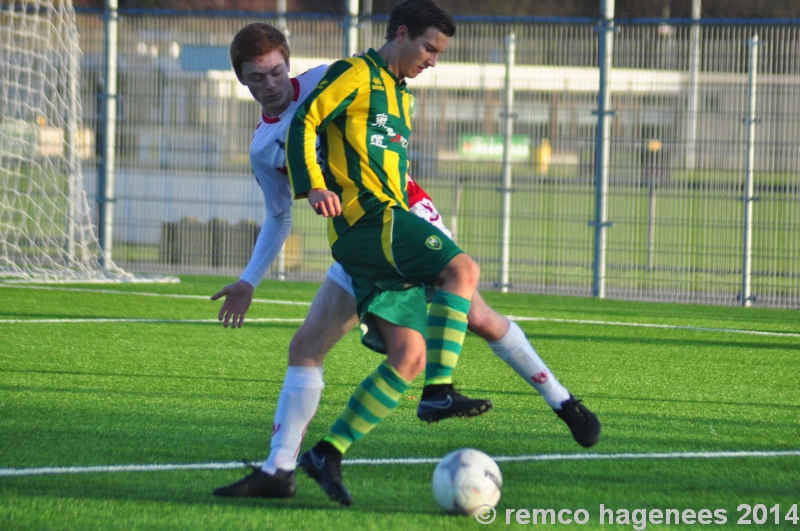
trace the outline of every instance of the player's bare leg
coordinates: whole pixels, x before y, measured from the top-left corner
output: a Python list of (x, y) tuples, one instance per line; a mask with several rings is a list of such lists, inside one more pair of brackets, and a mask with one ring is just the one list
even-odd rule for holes
[(486, 341), (493, 352), (511, 367), (529, 384), (540, 393), (551, 408), (569, 427), (576, 441), (583, 446), (590, 447), (599, 441), (601, 427), (597, 417), (569, 392), (556, 378), (529, 342), (526, 336), (519, 326), (490, 307), (476, 290), (473, 296), (468, 319), (468, 329)]
[(325, 357), (335, 344), (358, 324), (358, 317), (356, 313), (356, 301), (354, 297), (330, 278), (326, 277), (313, 300), (306, 318), (301, 326), (292, 337), (289, 348), (289, 366), (322, 368)]
[(269, 456), (262, 466), (241, 480), (229, 486), (216, 489), (213, 494), (220, 496), (251, 497), (291, 497), (296, 490), (294, 474), (297, 455), (306, 429), (317, 410), (324, 386), (322, 366), (327, 354), (335, 344), (357, 324), (356, 303), (352, 295), (327, 276), (312, 302), (305, 321), (292, 338), (289, 350), (289, 365), (279, 398), (272, 430), (271, 448)]

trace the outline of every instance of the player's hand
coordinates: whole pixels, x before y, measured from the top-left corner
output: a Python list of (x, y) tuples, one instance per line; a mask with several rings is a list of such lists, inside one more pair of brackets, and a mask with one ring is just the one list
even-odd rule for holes
[(225, 295), (225, 300), (218, 314), (218, 320), (223, 321), (223, 326), (227, 328), (230, 322), (232, 328), (241, 328), (246, 313), (251, 305), (255, 288), (245, 281), (240, 280), (235, 283), (226, 286), (221, 290), (212, 296), (210, 300), (217, 300)]
[(352, 55), (352, 57), (361, 57), (365, 55), (366, 53), (366, 51), (362, 50), (358, 52), (357, 52)]
[(342, 210), (340, 201), (338, 196), (333, 192), (324, 188), (315, 188), (308, 192), (308, 201), (316, 213), (325, 217), (335, 217), (341, 214)]

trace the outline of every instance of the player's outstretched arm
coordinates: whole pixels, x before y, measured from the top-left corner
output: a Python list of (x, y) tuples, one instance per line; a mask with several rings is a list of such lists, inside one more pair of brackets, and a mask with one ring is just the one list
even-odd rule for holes
[(224, 296), (225, 300), (218, 314), (218, 319), (223, 322), (223, 326), (227, 328), (230, 322), (232, 328), (241, 328), (246, 313), (251, 305), (255, 288), (244, 280), (240, 280), (232, 284), (227, 285), (211, 297), (211, 300), (217, 300)]

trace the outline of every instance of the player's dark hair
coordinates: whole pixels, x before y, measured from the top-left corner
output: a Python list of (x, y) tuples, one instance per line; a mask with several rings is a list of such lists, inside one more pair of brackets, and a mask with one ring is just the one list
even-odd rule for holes
[(434, 27), (448, 37), (452, 37), (456, 31), (456, 25), (454, 19), (437, 4), (431, 0), (405, 0), (394, 7), (391, 12), (385, 39), (390, 42), (396, 38), (397, 29), (401, 26), (406, 26), (409, 31), (409, 38), (414, 39), (422, 35), (430, 27)]
[(287, 40), (280, 30), (268, 24), (261, 22), (256, 22), (248, 25), (239, 30), (235, 36), (230, 46), (230, 57), (231, 63), (238, 78), (241, 79), (242, 75), (241, 65), (245, 62), (253, 61), (277, 49), (288, 63), (289, 59), (289, 48)]

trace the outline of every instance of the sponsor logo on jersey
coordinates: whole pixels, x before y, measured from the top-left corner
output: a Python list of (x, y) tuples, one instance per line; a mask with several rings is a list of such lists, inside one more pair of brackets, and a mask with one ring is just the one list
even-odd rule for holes
[[(370, 124), (372, 126), (384, 130), (389, 139), (390, 142), (398, 144), (403, 148), (407, 149), (409, 143), (407, 139), (401, 135), (395, 132), (394, 128), (393, 128), (388, 125), (389, 115), (383, 113), (375, 115), (375, 121)], [(371, 138), (371, 144), (376, 145), (383, 148), (387, 147), (381, 143), (379, 144), (375, 144), (373, 140), (377, 135), (373, 135)]]
[(431, 235), (426, 239), (425, 244), (428, 248), (434, 250), (440, 250), (443, 245), (440, 239), (435, 235)]
[(397, 143), (401, 145), (404, 149), (408, 147), (408, 140), (400, 135), (398, 134), (393, 134), (390, 138), (390, 142)]
[(372, 78), (372, 90), (385, 91), (385, 87), (383, 85), (382, 79), (376, 76)]
[(388, 146), (385, 145), (384, 142), (385, 137), (383, 135), (379, 134), (375, 134), (370, 136), (370, 145), (386, 149)]

